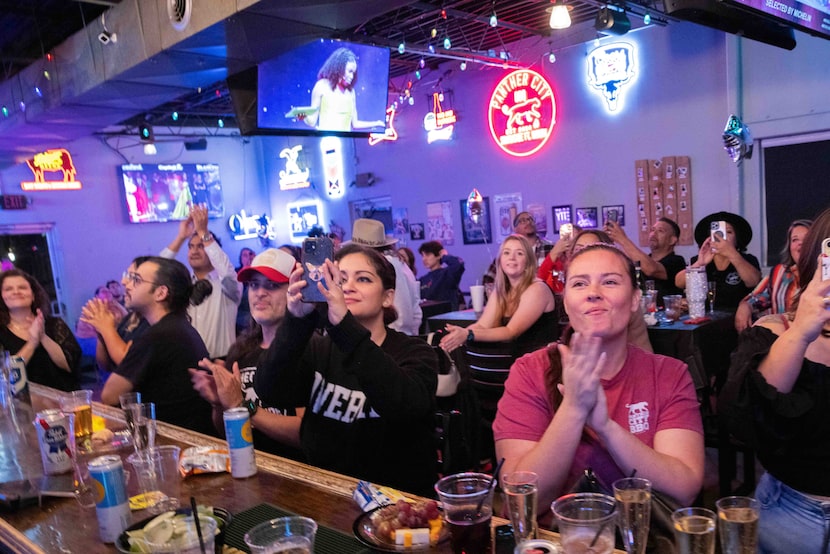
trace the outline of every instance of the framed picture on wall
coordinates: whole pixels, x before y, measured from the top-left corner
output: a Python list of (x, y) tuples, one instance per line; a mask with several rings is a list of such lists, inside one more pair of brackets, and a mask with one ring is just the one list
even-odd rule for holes
[(569, 223), (573, 223), (572, 216), (572, 206), (569, 205), (552, 206), (552, 217), (554, 225), (554, 232), (558, 233), (562, 224)]
[(602, 206), (601, 210), (602, 216), (602, 220), (603, 224), (611, 218), (615, 218), (617, 222), (620, 226), (625, 226), (624, 205), (610, 205), (608, 206)]
[(426, 204), (427, 212), (427, 225), (426, 232), (427, 240), (438, 240), (445, 246), (453, 245), (454, 241), (454, 230), (451, 212), (451, 202), (447, 201), (431, 202)]
[(575, 224), (582, 229), (594, 229), (598, 227), (598, 213), (596, 207), (581, 207), (576, 209), (576, 219)]
[(492, 244), (492, 233), (490, 219), (490, 214), (489, 197), (484, 197), (482, 203), (482, 212), (477, 223), (472, 220), (468, 213), (467, 204), (467, 199), (460, 200), (460, 205), (462, 220), (463, 244)]
[(531, 203), (527, 205), (526, 211), (532, 215), (535, 221), (538, 235), (544, 237), (547, 233), (548, 226), (545, 208), (543, 204)]
[(425, 235), (424, 234), (424, 223), (410, 223), (409, 226), (410, 240), (424, 240)]
[(391, 195), (382, 197), (351, 201), (349, 204), (352, 223), (356, 220), (361, 218), (372, 219), (383, 222), (386, 234), (391, 234), (395, 231), (395, 226), (393, 222), (392, 205)]

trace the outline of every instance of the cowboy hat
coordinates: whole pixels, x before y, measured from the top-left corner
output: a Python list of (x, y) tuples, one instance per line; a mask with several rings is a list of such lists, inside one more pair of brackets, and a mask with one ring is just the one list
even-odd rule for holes
[(239, 272), (236, 279), (241, 282), (245, 282), (251, 278), (253, 273), (260, 273), (270, 280), (279, 283), (288, 283), (290, 274), (295, 266), (296, 260), (292, 255), (280, 249), (270, 248), (255, 256), (250, 266), (246, 267)]
[(399, 239), (387, 237), (385, 231), (384, 224), (380, 221), (372, 219), (361, 218), (356, 220), (353, 225), (352, 238), (347, 244), (356, 244), (372, 248), (381, 248), (393, 245), (397, 243)]
[(710, 235), (711, 223), (715, 221), (724, 221), (728, 223), (733, 227), (736, 237), (737, 250), (741, 251), (746, 249), (747, 246), (751, 241), (753, 234), (751, 226), (746, 219), (736, 214), (722, 211), (708, 215), (697, 223), (694, 233), (695, 240), (700, 248), (704, 242)]

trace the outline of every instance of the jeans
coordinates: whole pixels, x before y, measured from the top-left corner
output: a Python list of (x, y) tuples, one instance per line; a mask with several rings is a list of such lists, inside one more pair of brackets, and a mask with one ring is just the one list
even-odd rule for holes
[(784, 484), (768, 473), (761, 477), (754, 494), (760, 505), (759, 536), (759, 553), (764, 554), (821, 554), (830, 553), (827, 544), (830, 537), (830, 502), (822, 502), (811, 498)]

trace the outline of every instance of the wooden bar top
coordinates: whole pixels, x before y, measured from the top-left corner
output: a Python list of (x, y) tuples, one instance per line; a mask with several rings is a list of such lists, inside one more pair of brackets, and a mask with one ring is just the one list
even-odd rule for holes
[[(313, 518), (321, 525), (351, 535), (353, 523), (362, 512), (351, 498), (357, 479), (257, 451), (258, 474), (246, 479), (234, 479), (227, 473), (190, 476), (182, 481), (181, 502), (185, 506), (193, 495), (200, 504), (222, 507), (235, 514), (263, 503), (273, 504), (285, 510)], [(0, 513), (0, 541), (9, 552), (44, 553), (66, 552), (88, 554), (116, 552), (115, 546), (99, 541), (97, 520), (94, 508), (83, 509), (73, 498), (45, 498), (42, 507), (28, 506), (17, 511)], [(31, 417), (20, 422), (21, 437), (15, 442), (5, 428), (0, 446), (0, 478), (4, 481), (36, 477), (43, 472)], [(159, 422), (157, 440), (158, 444), (174, 444), (184, 447), (199, 445), (226, 445), (225, 441)], [(39, 410), (57, 405), (59, 391), (32, 384), (33, 408)], [(119, 429), (125, 426), (120, 409), (94, 402), (93, 413), (105, 417), (108, 428)], [(133, 523), (152, 515), (143, 510), (132, 513)], [(433, 548), (430, 552), (451, 552), (448, 542)], [(540, 531), (540, 538), (559, 540), (553, 532)], [(11, 447), (19, 451), (18, 457), (12, 460), (6, 455)], [(132, 451), (132, 447), (118, 451), (124, 461)], [(132, 478), (127, 491), (134, 495), (136, 486)], [(494, 526), (506, 523), (504, 519), (494, 518)], [(9, 418), (5, 412), (0, 418)], [(125, 469), (130, 469), (125, 460)]]

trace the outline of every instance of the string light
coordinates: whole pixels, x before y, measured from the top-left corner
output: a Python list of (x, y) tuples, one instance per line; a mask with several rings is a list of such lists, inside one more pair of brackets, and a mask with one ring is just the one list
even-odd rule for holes
[(219, 118), (217, 122), (218, 127), (223, 128), (224, 128), (224, 123), (223, 119)]
[(445, 49), (450, 49), (451, 47), (451, 40), (448, 35), (444, 40), (443, 43)]
[(465, 61), (463, 61), (460, 63), (460, 67), (461, 71), (466, 71), (467, 67), (467, 62)]
[(402, 42), (400, 42), (397, 49), (398, 53), (402, 55), (403, 54), (405, 53), (405, 44), (402, 40)]
[(421, 78), (421, 74), (420, 70), (416, 70), (415, 73), (415, 75), (416, 79), (420, 80)]
[(18, 105), (21, 112), (25, 112), (26, 108), (26, 106), (25, 102), (21, 100)]
[(447, 13), (445, 9), (442, 9), (441, 11), (441, 15), (442, 19), (446, 20), (447, 18)]
[(643, 19), (643, 21), (645, 25), (650, 25), (651, 23), (651, 17), (649, 13), (647, 11)]
[(39, 97), (42, 97), (43, 95), (42, 90), (37, 86), (35, 86), (34, 89), (35, 94)]
[(556, 56), (554, 52), (550, 52), (548, 56), (548, 62), (552, 64), (556, 62)]
[(1, 111), (3, 116), (7, 118), (9, 117), (9, 111), (8, 109), (4, 104), (0, 110)]
[(494, 28), (498, 26), (498, 20), (497, 16), (495, 12), (494, 11), (489, 20), (489, 25)]
[(174, 111), (171, 115), (172, 120), (174, 121), (178, 121), (179, 117), (179, 113), (176, 111)]
[(435, 52), (435, 48), (433, 44), (431, 42), (428, 46), (428, 49), (430, 53), (434, 54)]
[(423, 58), (422, 57), (419, 61), (419, 66), (420, 68), (424, 68), (425, 66), (425, 59)]
[(408, 102), (410, 106), (414, 105), (414, 97), (410, 96), (409, 97)]
[(437, 35), (437, 30), (436, 28), (432, 28), (431, 33), (431, 38), (435, 38)]

